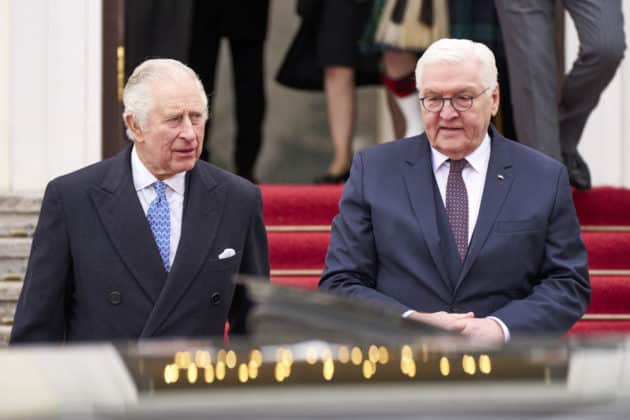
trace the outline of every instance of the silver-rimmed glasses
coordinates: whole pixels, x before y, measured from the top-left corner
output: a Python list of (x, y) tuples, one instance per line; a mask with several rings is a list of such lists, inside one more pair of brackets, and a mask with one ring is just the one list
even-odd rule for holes
[(460, 112), (466, 111), (472, 107), (474, 100), (486, 92), (491, 87), (487, 87), (475, 96), (465, 95), (463, 94), (450, 97), (431, 96), (427, 96), (420, 98), (422, 105), (427, 111), (436, 113), (442, 110), (446, 101), (450, 101), (452, 108)]

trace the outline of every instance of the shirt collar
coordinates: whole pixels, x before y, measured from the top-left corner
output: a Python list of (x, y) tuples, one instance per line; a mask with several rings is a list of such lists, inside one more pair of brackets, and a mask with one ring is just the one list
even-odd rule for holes
[[(132, 148), (131, 156), (132, 176), (134, 184), (135, 190), (138, 191), (149, 187), (158, 180), (146, 167), (139, 158), (135, 145)], [(185, 178), (186, 172), (180, 172), (171, 177), (164, 180), (163, 182), (169, 186), (175, 192), (183, 196), (185, 189)]]
[[(472, 153), (465, 157), (469, 165), (477, 172), (482, 172), (483, 168), (487, 168), (490, 156), (491, 149), (490, 138), (487, 132), (481, 143)], [(434, 173), (450, 158), (435, 149), (431, 146), (433, 170)]]

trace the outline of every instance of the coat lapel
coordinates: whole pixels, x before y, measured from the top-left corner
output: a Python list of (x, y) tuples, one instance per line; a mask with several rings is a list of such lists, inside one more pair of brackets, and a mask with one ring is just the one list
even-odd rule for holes
[(198, 162), (193, 169), (187, 175), (187, 180), (181, 236), (174, 262), (163, 289), (140, 336), (145, 337), (152, 336), (172, 312), (201, 268), (203, 263), (209, 258), (208, 254), (213, 244), (221, 218), (226, 197), (226, 192), (224, 186), (217, 183), (206, 168)]
[(458, 288), (477, 258), (493, 227), (495, 221), (511, 188), (513, 181), (512, 162), (509, 150), (508, 140), (499, 135), (491, 126), (490, 133), (492, 143), (491, 148), (491, 152), (485, 184), (478, 217), (475, 228), (459, 279), (456, 289)]
[(152, 302), (156, 302), (167, 274), (163, 268), (157, 247), (154, 242), (150, 228), (139, 201), (132, 179), (130, 157), (131, 147), (128, 147), (111, 160), (111, 167), (100, 187), (93, 188), (89, 193), (94, 203), (97, 212), (109, 236), (121, 259)]
[(447, 272), (443, 257), (440, 250), (440, 239), (437, 224), (436, 208), (433, 204), (434, 190), (434, 177), (432, 168), (431, 155), (426, 135), (422, 134), (417, 141), (410, 143), (414, 149), (405, 151), (403, 159), (403, 176), (409, 199), (416, 217), (424, 234), (424, 239), (442, 279), (449, 291), (452, 287)]

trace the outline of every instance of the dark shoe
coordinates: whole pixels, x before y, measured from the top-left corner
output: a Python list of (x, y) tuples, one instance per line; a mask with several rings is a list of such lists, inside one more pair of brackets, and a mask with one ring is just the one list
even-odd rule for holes
[(563, 154), (563, 160), (568, 172), (570, 184), (575, 188), (581, 190), (589, 190), (591, 187), (591, 179), (589, 169), (587, 165), (580, 155), (576, 151), (575, 153)]
[(346, 172), (339, 175), (326, 174), (315, 179), (314, 182), (316, 184), (340, 184), (346, 182), (349, 177), (349, 172)]

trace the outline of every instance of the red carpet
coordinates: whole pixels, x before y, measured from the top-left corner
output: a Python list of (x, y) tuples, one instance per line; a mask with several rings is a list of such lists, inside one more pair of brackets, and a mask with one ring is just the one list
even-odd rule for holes
[[(273, 269), (310, 269), (323, 267), (330, 236), (330, 231), (304, 232), (278, 232), (270, 231), (268, 235), (270, 250), (270, 262)], [(583, 232), (583, 237), (588, 253), (590, 269), (604, 269), (611, 270), (630, 269), (630, 231), (626, 232)]]
[[(575, 325), (570, 334), (584, 334), (630, 332), (630, 190), (607, 187), (599, 187), (587, 192), (575, 191), (574, 196), (578, 217), (583, 228), (583, 238), (588, 251), (593, 295), (586, 317)], [(268, 232), (273, 283), (286, 286), (316, 289), (320, 273), (323, 267), (330, 234), (329, 230), (332, 219), (338, 213), (338, 203), (342, 190), (342, 186), (285, 185), (263, 185), (264, 217)]]

